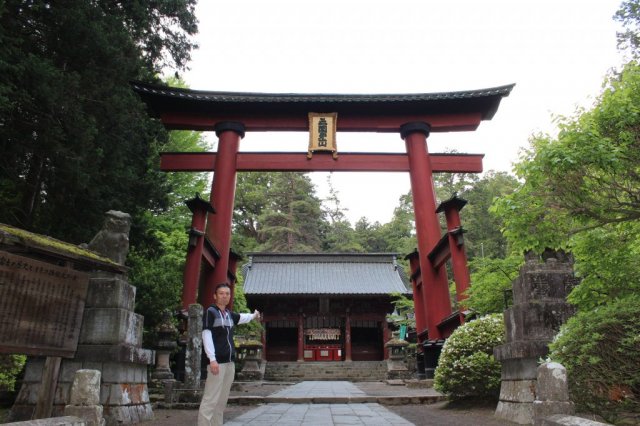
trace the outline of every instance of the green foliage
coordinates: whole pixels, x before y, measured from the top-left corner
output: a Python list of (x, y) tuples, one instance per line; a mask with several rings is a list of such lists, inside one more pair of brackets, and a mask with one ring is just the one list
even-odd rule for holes
[(322, 248), (323, 252), (346, 253), (356, 253), (365, 251), (364, 247), (358, 242), (355, 232), (345, 215), (346, 209), (342, 207), (339, 197), (338, 191), (333, 186), (330, 174), (327, 178), (327, 185), (329, 189), (329, 196), (322, 200), (323, 212), (326, 219), (321, 226)]
[(349, 222), (346, 219), (332, 223), (325, 223), (322, 232), (322, 239), (323, 243), (322, 247), (322, 251), (332, 253), (360, 253), (365, 252), (365, 249), (358, 241), (355, 233)]
[[(184, 267), (188, 237), (186, 230), (190, 225), (192, 215), (184, 202), (205, 190), (207, 182), (206, 174), (169, 173), (166, 178), (168, 192), (167, 197), (168, 203), (163, 211), (154, 212), (148, 211), (139, 216), (139, 225), (148, 230), (150, 241), (135, 240), (131, 247), (127, 262), (131, 269), (129, 276), (130, 283), (137, 287), (136, 300), (136, 312), (144, 315), (146, 331), (150, 331), (162, 320), (162, 312), (166, 310), (173, 311), (180, 306)], [(174, 131), (170, 135), (166, 150), (171, 151), (193, 152), (202, 151), (206, 148), (206, 142), (198, 132)]]
[(496, 199), (489, 212), (495, 215), (503, 222), (502, 232), (514, 252), (523, 253), (529, 250), (541, 253), (546, 248), (553, 248), (569, 250), (568, 231), (570, 221), (566, 212), (550, 210), (532, 187), (536, 185), (532, 179), (527, 178), (527, 183), (522, 185), (512, 194)]
[(639, 50), (640, 44), (640, 2), (637, 0), (624, 0), (621, 4), (619, 9), (614, 16), (614, 19), (622, 24), (624, 30), (617, 33), (618, 45), (619, 49), (628, 53), (633, 57), (637, 58), (640, 52)]
[(617, 422), (623, 413), (640, 413), (640, 375), (637, 370), (640, 362), (640, 296), (634, 295), (625, 298), (611, 301), (606, 305), (592, 310), (579, 313), (566, 323), (550, 347), (550, 359), (564, 365), (568, 373), (570, 393), (578, 411), (589, 412), (601, 415), (608, 421)]
[(589, 311), (599, 306), (607, 304), (612, 300), (620, 299), (635, 294), (640, 294), (640, 238), (640, 222), (632, 222), (608, 225), (575, 235), (572, 239), (573, 245), (573, 253), (578, 261), (575, 266), (576, 272), (581, 278), (581, 282), (570, 294), (569, 301), (578, 306), (582, 310)]
[(505, 331), (502, 315), (495, 314), (476, 319), (457, 328), (444, 344), (435, 373), (434, 385), (437, 390), (446, 394), (452, 399), (460, 399), (476, 397), (487, 398), (497, 398), (499, 393), (501, 369), (500, 363), (493, 358), (493, 348), (503, 343)]
[(137, 79), (156, 80), (155, 76), (165, 65), (174, 64), (179, 70), (186, 64), (193, 46), (190, 37), (197, 31), (194, 10), (195, 0), (163, 0), (152, 2), (138, 0), (123, 2), (70, 0), (65, 2), (13, 0), (5, 0), (0, 5), (0, 164), (0, 221), (74, 243), (87, 242), (102, 225), (104, 212), (112, 209), (130, 212), (134, 222), (131, 238), (133, 242), (147, 236), (139, 218), (147, 210), (159, 211), (166, 205), (165, 179), (157, 169), (157, 153), (166, 141), (166, 134), (159, 124), (150, 118), (142, 103), (130, 88), (129, 81)]
[[(465, 192), (474, 186), (478, 181), (478, 175), (470, 173), (438, 173), (434, 175), (434, 187), (437, 199), (441, 202), (450, 198), (455, 194), (460, 194)], [(456, 153), (455, 150), (449, 152)]]
[[(242, 211), (237, 210), (236, 218), (241, 220), (237, 227), (246, 231), (254, 232), (259, 244), (256, 249), (261, 251), (284, 252), (320, 252), (321, 244), (320, 236), (322, 224), (321, 202), (315, 195), (315, 190), (308, 176), (300, 173), (278, 173), (264, 176), (262, 181), (248, 180), (251, 192), (245, 196), (254, 202)], [(237, 193), (243, 190), (239, 187)]]
[(235, 197), (233, 219), (233, 247), (238, 253), (256, 251), (259, 244), (260, 217), (269, 205), (270, 199), (269, 191), (273, 184), (276, 173), (237, 173), (237, 179)]
[(380, 253), (386, 251), (387, 244), (383, 237), (382, 237), (380, 229), (383, 226), (378, 222), (370, 223), (367, 218), (363, 217), (355, 223), (355, 238), (358, 244), (364, 248), (364, 252), (376, 252)]
[(26, 362), (26, 355), (14, 355), (0, 354), (0, 391), (9, 391), (11, 392), (15, 390), (16, 379), (19, 373), (20, 373)]
[(155, 251), (153, 255), (133, 248), (129, 253), (128, 262), (131, 268), (130, 282), (137, 287), (136, 298), (136, 312), (144, 316), (145, 328), (151, 329), (162, 320), (162, 312), (167, 309), (173, 312), (180, 306), (184, 265), (187, 245), (187, 235), (184, 229), (175, 229), (168, 233), (156, 231), (155, 235), (160, 242), (160, 249)]
[[(471, 280), (471, 287), (468, 292), (468, 298), (465, 302), (468, 307), (481, 315), (504, 312), (505, 307), (505, 290), (510, 290), (512, 281), (518, 276), (518, 271), (524, 260), (522, 256), (516, 255), (512, 255), (505, 258), (477, 258), (470, 262)], [(511, 303), (510, 298), (508, 303)]]
[(380, 224), (379, 222), (371, 223), (363, 216), (355, 225), (355, 239), (364, 252), (384, 252), (409, 253), (413, 251), (417, 244), (414, 229), (415, 228), (412, 198), (410, 192), (401, 196), (399, 200), (399, 204), (394, 210), (391, 221), (385, 224)]
[(415, 320), (413, 300), (405, 295), (399, 293), (395, 293), (390, 296), (393, 298), (391, 302), (398, 314), (397, 316), (392, 314), (386, 316), (398, 325), (406, 325), (410, 328), (415, 329)]
[(481, 257), (494, 258), (503, 258), (507, 256), (508, 250), (507, 240), (501, 233), (502, 222), (500, 218), (490, 214), (489, 210), (495, 199), (512, 193), (517, 188), (518, 183), (515, 177), (506, 173), (489, 171), (480, 179), (476, 181), (469, 187), (460, 193), (460, 197), (468, 201), (461, 213), (461, 220), (463, 227), (466, 231), (465, 236), (465, 249), (470, 260)]

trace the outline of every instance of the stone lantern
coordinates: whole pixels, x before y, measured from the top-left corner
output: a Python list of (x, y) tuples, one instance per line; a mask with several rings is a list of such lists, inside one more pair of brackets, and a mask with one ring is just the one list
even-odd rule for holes
[(385, 347), (389, 349), (389, 357), (387, 361), (387, 379), (404, 379), (409, 378), (409, 371), (404, 361), (406, 348), (410, 344), (404, 340), (403, 340), (398, 337), (398, 332), (394, 332), (391, 339), (385, 343)]
[(156, 352), (156, 365), (155, 370), (151, 375), (152, 384), (156, 387), (162, 387), (165, 381), (173, 381), (174, 377), (170, 367), (170, 355), (177, 347), (176, 339), (178, 335), (178, 331), (172, 321), (172, 316), (170, 312), (166, 310), (163, 314), (161, 323), (156, 327), (157, 339), (155, 348)]
[(243, 365), (240, 376), (243, 380), (251, 381), (262, 380), (262, 374), (260, 364), (262, 357), (262, 352), (263, 346), (261, 342), (254, 339), (250, 339), (239, 344), (239, 348), (243, 355)]

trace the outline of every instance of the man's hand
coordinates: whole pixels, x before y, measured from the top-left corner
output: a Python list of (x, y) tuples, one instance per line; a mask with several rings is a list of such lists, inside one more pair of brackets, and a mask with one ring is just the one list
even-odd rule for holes
[(260, 321), (261, 319), (261, 313), (256, 309), (253, 314), (253, 320)]
[(216, 375), (219, 374), (220, 368), (218, 363), (215, 360), (210, 362), (210, 367), (212, 374)]

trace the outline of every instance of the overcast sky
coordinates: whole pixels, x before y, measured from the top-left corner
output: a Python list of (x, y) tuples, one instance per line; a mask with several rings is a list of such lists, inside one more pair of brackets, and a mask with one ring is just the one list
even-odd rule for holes
[[(494, 120), (483, 122), (476, 132), (432, 134), (428, 141), (429, 152), (455, 151), (485, 154), (484, 170), (510, 171), (520, 149), (527, 146), (529, 136), (536, 132), (554, 132), (553, 115), (571, 115), (578, 105), (588, 106), (598, 94), (607, 71), (623, 62), (615, 41), (617, 25), (612, 19), (620, 0), (469, 0), (429, 1), (327, 0), (318, 2), (241, 0), (225, 1), (201, 0), (197, 10), (199, 22), (198, 48), (185, 76), (188, 86), (198, 90), (280, 93), (422, 93), (478, 89), (516, 83), (511, 95), (503, 100)], [(352, 223), (363, 216), (384, 223), (389, 220), (401, 194), (410, 191), (408, 175), (403, 173), (334, 173), (331, 178)], [(308, 139), (307, 133), (248, 133), (241, 143), (241, 151), (306, 151)], [(404, 144), (399, 135), (338, 133), (338, 150), (344, 152), (365, 151), (404, 152)], [(321, 197), (326, 194), (326, 173), (316, 173), (312, 176)]]

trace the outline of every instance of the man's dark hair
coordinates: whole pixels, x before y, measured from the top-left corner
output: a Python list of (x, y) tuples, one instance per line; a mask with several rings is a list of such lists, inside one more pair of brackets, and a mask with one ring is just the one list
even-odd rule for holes
[(224, 282), (216, 285), (215, 288), (214, 293), (217, 293), (217, 291), (219, 288), (223, 288), (225, 287), (231, 289), (230, 285), (228, 283)]

